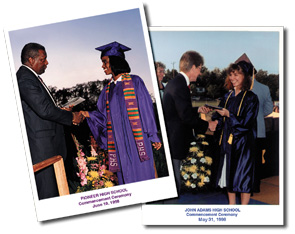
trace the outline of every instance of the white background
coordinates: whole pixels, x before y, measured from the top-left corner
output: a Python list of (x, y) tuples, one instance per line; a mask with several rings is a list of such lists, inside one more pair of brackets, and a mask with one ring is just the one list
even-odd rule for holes
[[(146, 227), (141, 224), (141, 205), (121, 208), (40, 223), (37, 222), (27, 169), (22, 136), (19, 127), (19, 122), (11, 76), (3, 33), (0, 37), (0, 56), (1, 61), (0, 70), (1, 87), (0, 98), (2, 102), (0, 119), (1, 123), (0, 147), (1, 151), (1, 212), (1, 233), (17, 233), (21, 232), (40, 233), (78, 233), (89, 232), (104, 233), (108, 232), (117, 233), (136, 232), (145, 233), (149, 232), (156, 233), (176, 233), (188, 231), (205, 232), (215, 232), (242, 233), (266, 231), (271, 234), (283, 231), (289, 233), (294, 232), (295, 226), (293, 219), (295, 210), (293, 195), (294, 189), (294, 158), (292, 148), (292, 132), (294, 125), (291, 116), (293, 104), (289, 104), (293, 101), (292, 91), (295, 77), (294, 71), (289, 66), (294, 60), (294, 35), (295, 31), (294, 24), (294, 8), (291, 1), (258, 0), (238, 1), (233, 0), (181, 1), (151, 1), (143, 1), (145, 8), (149, 26), (285, 26), (285, 32), (285, 108), (285, 144), (281, 147), (285, 147), (285, 186), (286, 190), (285, 197), (285, 227), (279, 227), (183, 227)], [(41, 25), (56, 20), (56, 22), (80, 17), (96, 15), (102, 4), (112, 5), (111, 1), (59, 1), (36, 1), (32, 0), (22, 1), (11, 0), (1, 4), (0, 11), (0, 26), (1, 30), (16, 24), (21, 26)]]

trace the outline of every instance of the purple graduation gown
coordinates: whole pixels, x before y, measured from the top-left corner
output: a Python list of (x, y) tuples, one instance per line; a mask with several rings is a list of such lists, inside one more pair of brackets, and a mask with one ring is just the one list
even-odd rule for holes
[[(135, 75), (131, 75), (137, 100), (143, 132), (146, 149), (148, 155), (150, 159), (141, 163), (138, 153), (128, 116), (123, 93), (122, 81), (117, 81), (113, 91), (110, 91), (109, 96), (110, 110), (116, 151), (120, 169), (117, 173), (119, 184), (124, 184), (146, 180), (155, 178), (153, 154), (151, 142), (160, 142), (160, 141), (157, 135), (157, 130), (154, 113), (152, 100), (141, 78)], [(91, 131), (99, 146), (107, 151), (107, 130), (106, 93), (106, 85), (100, 95), (97, 104), (97, 110), (89, 113), (90, 118), (86, 118)]]
[[(253, 92), (248, 90), (244, 98), (241, 108), (239, 116), (237, 116), (238, 111), (242, 97), (245, 91), (241, 91), (236, 97), (234, 90), (230, 97), (226, 106), (230, 113), (230, 118), (225, 117), (225, 121), (223, 124), (223, 117), (216, 112), (212, 117), (213, 120), (217, 119), (219, 123), (218, 128), (224, 127), (222, 141), (220, 148), (219, 157), (217, 157), (218, 163), (218, 167), (216, 184), (218, 185), (219, 180), (221, 176), (225, 154), (226, 156), (226, 187), (231, 192), (239, 192), (248, 193), (252, 192), (254, 179), (254, 167), (255, 159), (254, 161), (255, 154), (254, 150), (256, 135), (256, 120), (259, 107), (259, 102), (257, 97)], [(227, 98), (230, 93), (229, 91), (221, 101), (219, 105), (220, 107), (224, 107)], [(227, 143), (231, 132), (233, 135), (233, 139), (232, 144)]]

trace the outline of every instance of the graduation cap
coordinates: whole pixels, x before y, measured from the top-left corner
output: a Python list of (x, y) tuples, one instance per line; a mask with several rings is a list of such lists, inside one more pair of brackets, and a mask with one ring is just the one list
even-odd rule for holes
[(95, 49), (100, 51), (102, 52), (101, 57), (106, 56), (117, 56), (123, 58), (125, 58), (125, 56), (124, 52), (131, 50), (131, 48), (129, 48), (115, 41), (114, 42), (95, 48)]
[(247, 73), (252, 74), (253, 74), (253, 70), (251, 69), (254, 69), (254, 74), (258, 73), (257, 72), (249, 58), (246, 54), (247, 53), (242, 54), (235, 62), (235, 64), (237, 64), (243, 61), (247, 63), (240, 63), (243, 64), (242, 66), (244, 65), (247, 72)]
[(246, 54), (247, 53), (242, 54), (235, 62), (235, 64), (239, 65), (247, 74), (252, 75), (252, 83), (250, 89), (252, 89), (254, 84), (254, 76), (257, 72), (250, 60)]

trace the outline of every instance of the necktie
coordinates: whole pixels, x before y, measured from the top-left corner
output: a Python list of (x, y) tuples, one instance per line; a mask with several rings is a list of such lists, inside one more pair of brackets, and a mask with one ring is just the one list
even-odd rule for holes
[(55, 101), (49, 89), (43, 81), (43, 80), (39, 75), (38, 77), (41, 83), (51, 98), (54, 104), (57, 106)]

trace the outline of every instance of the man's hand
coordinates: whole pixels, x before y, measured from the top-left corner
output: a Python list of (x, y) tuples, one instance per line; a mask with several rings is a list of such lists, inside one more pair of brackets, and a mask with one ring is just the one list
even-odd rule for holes
[(79, 112), (72, 112), (73, 116), (73, 118), (72, 122), (74, 125), (78, 125), (83, 121), (85, 117)]
[(68, 107), (63, 107), (60, 109), (68, 111), (72, 111), (72, 110), (74, 106), (75, 105), (71, 105)]
[(162, 145), (161, 142), (155, 142), (152, 144), (156, 150), (159, 150), (160, 149)]
[(209, 125), (208, 127), (210, 131), (214, 132), (216, 129), (216, 125), (217, 127), (218, 121), (216, 120), (214, 121), (208, 121)]
[(210, 108), (205, 106), (202, 106), (198, 108), (198, 113), (201, 113), (206, 114), (214, 110)]

